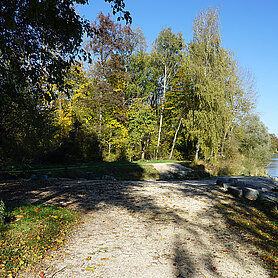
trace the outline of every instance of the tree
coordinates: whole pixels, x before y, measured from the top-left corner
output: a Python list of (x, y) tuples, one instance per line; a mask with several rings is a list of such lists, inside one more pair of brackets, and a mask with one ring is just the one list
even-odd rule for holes
[(184, 45), (182, 35), (181, 33), (175, 35), (172, 31), (170, 27), (162, 30), (157, 38), (154, 43), (153, 53), (153, 58), (155, 62), (160, 69), (160, 76), (159, 76), (161, 84), (160, 88), (162, 89), (160, 100), (160, 115), (158, 136), (157, 145), (156, 155), (156, 159), (157, 159), (161, 138), (161, 134), (163, 122), (164, 104), (165, 104), (166, 92), (170, 83), (174, 76), (181, 63), (181, 52)]
[(271, 143), (271, 152), (273, 153), (277, 153), (278, 151), (278, 137), (274, 134), (268, 134), (270, 135)]
[[(98, 114), (96, 123), (98, 127), (99, 137), (102, 145), (109, 155), (111, 154), (111, 147), (116, 146), (113, 142), (119, 142), (116, 139), (120, 134), (126, 138), (124, 123), (127, 116), (127, 106), (128, 102), (127, 89), (129, 81), (128, 65), (128, 61), (133, 52), (136, 48), (136, 37), (128, 24), (124, 27), (110, 19), (110, 15), (106, 16), (100, 13), (91, 28), (95, 30), (96, 34), (87, 44), (87, 50), (94, 56), (94, 63), (91, 72), (94, 85), (94, 89), (91, 93), (88, 99), (96, 108)], [(119, 133), (120, 129), (124, 132)], [(93, 103), (90, 101), (94, 99)]]
[(172, 122), (177, 122), (172, 144), (171, 151), (168, 159), (172, 159), (173, 153), (175, 148), (176, 140), (177, 142), (177, 137), (183, 122), (188, 118), (189, 111), (195, 108), (198, 101), (193, 93), (193, 87), (188, 76), (186, 72), (186, 69), (183, 65), (178, 71), (171, 83), (172, 90), (167, 93), (167, 100), (165, 104), (165, 108), (168, 113), (170, 113), (169, 117)]
[(153, 142), (152, 134), (155, 133), (157, 127), (156, 122), (154, 109), (150, 105), (146, 103), (143, 98), (133, 99), (132, 105), (129, 108), (128, 114), (129, 116), (129, 123), (128, 127), (129, 135), (129, 156), (131, 160), (138, 159), (146, 159), (146, 155), (150, 146)]
[[(95, 30), (91, 29), (88, 21), (80, 17), (76, 12), (74, 6), (76, 4), (86, 4), (88, 0), (61, 0), (53, 1), (49, 0), (43, 1), (36, 0), (32, 1), (7, 1), (1, 0), (0, 5), (0, 72), (2, 93), (6, 93), (11, 92), (16, 93), (19, 84), (21, 86), (28, 85), (35, 88), (41, 92), (40, 87), (40, 80), (43, 75), (46, 79), (46, 83), (62, 85), (62, 80), (65, 73), (70, 67), (74, 61), (76, 56), (80, 52), (85, 55), (84, 50), (80, 47), (82, 42), (84, 33), (93, 36)], [(123, 0), (105, 0), (110, 3), (113, 9), (113, 13), (119, 12), (121, 14), (120, 18), (124, 18), (128, 21), (131, 20), (129, 12), (123, 10), (125, 6)]]
[(133, 54), (129, 60), (128, 71), (130, 75), (131, 81), (128, 86), (130, 102), (135, 98), (136, 99), (141, 98), (145, 100), (145, 104), (149, 105), (156, 110), (158, 106), (158, 100), (157, 89), (160, 85), (157, 77), (159, 73), (159, 69), (154, 65), (152, 57), (147, 53), (142, 50), (142, 51)]
[(193, 105), (188, 112), (186, 125), (191, 137), (196, 141), (196, 161), (199, 157), (199, 151), (201, 151), (205, 159), (217, 159), (219, 152), (223, 155), (225, 143), (235, 124), (251, 107), (251, 102), (242, 86), (243, 85), (237, 72), (238, 67), (233, 58), (232, 54), (221, 46), (220, 24), (217, 10), (209, 9), (206, 11), (202, 11), (194, 21), (193, 34), (193, 41), (188, 44), (187, 53), (185, 61), (185, 71), (187, 74), (187, 80), (190, 80), (192, 91)]
[[(0, 99), (0, 132), (2, 139), (0, 144), (0, 148), (5, 149), (4, 143), (17, 132), (11, 123), (18, 121), (14, 111), (27, 115), (27, 108), (32, 114), (43, 97), (49, 100), (55, 97), (55, 91), (51, 90), (54, 84), (61, 90), (64, 85), (64, 78), (67, 72), (74, 63), (76, 59), (88, 58), (87, 54), (81, 46), (84, 32), (91, 36), (95, 34), (88, 21), (80, 17), (74, 8), (75, 4), (86, 4), (88, 0), (59, 0), (55, 1), (49, 0), (42, 1), (38, 0), (12, 0), (10, 1), (0, 0), (0, 86), (1, 90)], [(118, 12), (120, 16), (128, 21), (131, 20), (129, 12), (124, 10), (125, 6), (123, 0), (105, 0), (111, 4), (114, 13)], [(45, 86), (48, 86), (48, 90), (45, 90)]]
[(271, 140), (266, 127), (259, 119), (258, 115), (249, 115), (245, 120), (245, 126), (241, 126), (244, 128), (244, 135), (243, 139), (241, 143), (240, 150), (245, 156), (247, 158), (248, 168), (253, 167), (251, 166), (264, 167), (270, 159), (271, 153)]

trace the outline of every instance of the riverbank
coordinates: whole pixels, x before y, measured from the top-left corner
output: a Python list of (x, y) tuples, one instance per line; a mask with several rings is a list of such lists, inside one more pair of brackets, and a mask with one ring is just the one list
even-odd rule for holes
[(276, 180), (278, 180), (278, 154), (274, 154), (271, 160), (267, 166), (266, 168), (268, 172), (269, 176), (271, 176)]

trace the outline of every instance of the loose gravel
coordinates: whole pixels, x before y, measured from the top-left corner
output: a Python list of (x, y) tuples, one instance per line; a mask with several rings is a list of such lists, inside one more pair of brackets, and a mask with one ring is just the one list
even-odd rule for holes
[(254, 251), (254, 247), (248, 245), (245, 235), (229, 227), (224, 216), (216, 205), (220, 203), (233, 202), (233, 197), (227, 195), (215, 184), (215, 180), (205, 180), (201, 181), (142, 181), (138, 182), (70, 181), (60, 182), (55, 191), (44, 191), (44, 196), (37, 191), (34, 195), (34, 202), (41, 200), (46, 204), (58, 204), (76, 208), (84, 212), (83, 221), (81, 225), (70, 239), (65, 247), (52, 253), (51, 257), (42, 262), (37, 268), (37, 274), (28, 273), (22, 274), (18, 277), (39, 277), (38, 273), (44, 273), (45, 277), (66, 278), (92, 277), (99, 278), (171, 278), (232, 277), (251, 278), (258, 277), (262, 278), (270, 276), (257, 257), (248, 252)]

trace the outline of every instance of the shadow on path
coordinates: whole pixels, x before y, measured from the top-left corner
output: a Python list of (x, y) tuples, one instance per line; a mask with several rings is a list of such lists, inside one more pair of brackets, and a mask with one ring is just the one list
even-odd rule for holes
[[(172, 261), (173, 277), (185, 278), (198, 277), (233, 277), (238, 272), (233, 269), (240, 266), (245, 271), (241, 277), (254, 277), (254, 273), (248, 276), (251, 258), (247, 261), (248, 255), (240, 250), (244, 244), (240, 235), (236, 235), (233, 230), (229, 230), (221, 210), (214, 205), (222, 200), (229, 200), (229, 196), (225, 195), (218, 187), (212, 184), (215, 181), (193, 181), (127, 182), (71, 180), (67, 181), (22, 181), (0, 184), (1, 199), (7, 202), (12, 202), (73, 207), (86, 213), (100, 210), (107, 206), (121, 207), (140, 216), (145, 220), (151, 233), (155, 233), (157, 228), (167, 227), (172, 224), (174, 231), (169, 239), (173, 246), (173, 253), (170, 257)], [(225, 271), (232, 276), (222, 275)], [(263, 275), (259, 277), (268, 277)]]

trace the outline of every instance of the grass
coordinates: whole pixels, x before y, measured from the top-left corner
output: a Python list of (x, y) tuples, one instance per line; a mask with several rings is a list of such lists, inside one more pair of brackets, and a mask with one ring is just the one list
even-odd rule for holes
[[(131, 163), (127, 162), (87, 162), (89, 163), (61, 164), (57, 164), (53, 165), (49, 164), (43, 165), (34, 165), (27, 168), (22, 166), (21, 168), (18, 166), (13, 168), (12, 172), (0, 172), (0, 179), (8, 179), (29, 178), (33, 174), (44, 174), (50, 177), (77, 178), (98, 179), (105, 175), (109, 175), (114, 177), (118, 180), (138, 180), (155, 179), (159, 178), (159, 175), (152, 165), (146, 165), (146, 163), (140, 162)], [(2, 168), (2, 171), (8, 171), (6, 166), (6, 168)]]
[(236, 230), (241, 230), (247, 237), (249, 242), (259, 250), (259, 252), (255, 252), (249, 251), (250, 255), (258, 256), (264, 262), (271, 272), (271, 277), (278, 277), (278, 213), (276, 209), (271, 210), (263, 204), (257, 203), (256, 204), (251, 201), (242, 199), (242, 200), (228, 204), (220, 204), (219, 207), (225, 215), (227, 219), (229, 228), (236, 228)]
[(74, 225), (78, 222), (79, 218), (78, 213), (72, 210), (60, 207), (54, 207), (38, 205), (14, 205), (6, 205), (7, 218), (10, 220), (0, 227), (0, 277), (14, 277), (18, 271), (23, 270), (33, 265), (43, 258), (47, 253), (47, 251), (62, 246), (65, 239)]

